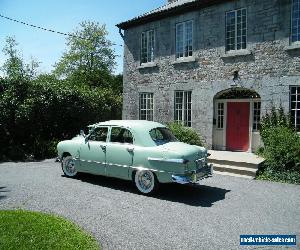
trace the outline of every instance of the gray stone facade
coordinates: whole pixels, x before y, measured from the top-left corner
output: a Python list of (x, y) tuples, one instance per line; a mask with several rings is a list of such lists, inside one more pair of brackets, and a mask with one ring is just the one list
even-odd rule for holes
[[(239, 85), (244, 88), (255, 90), (261, 97), (262, 112), (266, 111), (272, 104), (281, 105), (288, 111), (289, 107), (289, 93), (291, 85), (300, 85), (300, 48), (290, 44), (291, 22), (291, 0), (242, 0), (238, 1), (230, 1), (174, 16), (169, 17), (128, 28), (124, 32), (124, 92), (123, 119), (139, 119), (139, 92), (154, 92), (154, 120), (164, 123), (174, 121), (174, 90), (192, 90), (192, 125), (204, 138), (208, 147), (212, 146), (214, 98), (218, 92), (232, 88), (234, 71), (239, 71)], [(247, 50), (239, 51), (235, 53), (225, 53), (225, 12), (241, 8), (247, 8)], [(175, 58), (175, 31), (176, 23), (193, 19), (193, 59), (188, 62), (178, 62)], [(151, 29), (155, 30), (155, 63), (146, 67), (141, 67), (140, 60), (140, 37), (142, 32)]]

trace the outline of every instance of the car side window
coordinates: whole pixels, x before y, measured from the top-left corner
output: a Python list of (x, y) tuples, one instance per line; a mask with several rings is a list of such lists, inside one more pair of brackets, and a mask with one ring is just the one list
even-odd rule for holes
[(132, 133), (128, 130), (124, 128), (118, 127), (112, 127), (111, 134), (111, 142), (115, 142), (122, 143), (133, 144), (133, 138)]
[(152, 129), (150, 132), (150, 134), (151, 138), (155, 141), (159, 140), (163, 140), (164, 138), (164, 136), (163, 136), (161, 131), (157, 129)]
[(108, 128), (106, 127), (98, 127), (97, 129), (96, 127), (89, 137), (89, 140), (94, 141), (106, 142), (107, 135), (108, 133)]

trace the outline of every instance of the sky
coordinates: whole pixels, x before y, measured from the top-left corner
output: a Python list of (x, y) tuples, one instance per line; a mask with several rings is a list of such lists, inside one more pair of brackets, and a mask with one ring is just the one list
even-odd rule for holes
[[(114, 48), (117, 56), (117, 64), (114, 74), (122, 73), (123, 69), (123, 46), (123, 42), (118, 29), (115, 25), (122, 22), (165, 4), (168, 0), (0, 0), (0, 14), (15, 19), (38, 26), (66, 33), (74, 31), (82, 21), (93, 21), (101, 24), (105, 24), (109, 33), (108, 39), (117, 44)], [(7, 36), (14, 36), (19, 45), (18, 47), (25, 61), (28, 62), (32, 58), (42, 63), (40, 64), (39, 73), (50, 73), (55, 63), (59, 60), (63, 53), (67, 49), (65, 36), (37, 29), (7, 20), (0, 17), (0, 66), (2, 66), (6, 58), (2, 51)]]

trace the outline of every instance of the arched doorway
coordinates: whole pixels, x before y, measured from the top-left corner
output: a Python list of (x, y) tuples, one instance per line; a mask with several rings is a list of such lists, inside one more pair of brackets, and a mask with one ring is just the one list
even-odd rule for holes
[(216, 94), (214, 98), (213, 140), (213, 148), (218, 150), (239, 151), (250, 152), (256, 150), (260, 144), (260, 138), (259, 131), (260, 127), (261, 103), (260, 95), (256, 92), (252, 90), (243, 88), (229, 88), (231, 89), (224, 90)]

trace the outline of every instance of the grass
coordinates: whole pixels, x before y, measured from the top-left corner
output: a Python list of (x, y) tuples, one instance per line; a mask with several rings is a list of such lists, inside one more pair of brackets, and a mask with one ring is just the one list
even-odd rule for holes
[(99, 245), (93, 237), (84, 231), (78, 226), (60, 217), (43, 213), (18, 210), (12, 211), (0, 211), (0, 249), (12, 250), (13, 249), (23, 250), (32, 249), (47, 249), (51, 250), (60, 249), (74, 249), (99, 250)]

